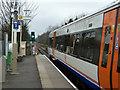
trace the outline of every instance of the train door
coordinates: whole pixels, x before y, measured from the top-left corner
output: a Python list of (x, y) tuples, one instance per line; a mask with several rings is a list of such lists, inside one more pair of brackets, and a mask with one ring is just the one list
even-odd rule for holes
[(53, 40), (52, 47), (52, 53), (54, 56), (54, 52), (55, 44), (56, 32), (54, 32)]
[(117, 26), (116, 36), (115, 43), (114, 56), (113, 62), (112, 73), (112, 88), (118, 89), (119, 87), (119, 90), (120, 90), (120, 7), (119, 9), (118, 15)]
[(116, 19), (117, 9), (114, 9), (114, 10), (104, 13), (103, 29), (102, 35), (101, 46), (100, 54), (99, 63), (99, 83), (102, 88), (111, 88), (110, 79), (110, 74), (111, 64), (113, 52), (113, 45), (114, 41), (115, 27)]

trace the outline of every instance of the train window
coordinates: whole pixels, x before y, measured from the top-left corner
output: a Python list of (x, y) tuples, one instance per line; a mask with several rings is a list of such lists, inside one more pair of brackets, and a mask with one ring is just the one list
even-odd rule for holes
[(52, 48), (53, 37), (52, 37), (50, 38), (49, 39), (49, 47)]
[(118, 29), (119, 33), (118, 31), (119, 35), (118, 37), (119, 43), (119, 50), (118, 61), (117, 72), (120, 73), (120, 25), (119, 23)]
[[(70, 34), (68, 37), (66, 34), (65, 38), (69, 37), (67, 38), (70, 38), (65, 40), (65, 42), (69, 43), (67, 45), (67, 47), (65, 43), (66, 49), (66, 53), (71, 55), (73, 56), (89, 62), (94, 64), (98, 65), (99, 57), (98, 59), (99, 55), (99, 50), (101, 42), (100, 42), (101, 40), (102, 28), (99, 28), (95, 29), (93, 32), (93, 30), (89, 32), (82, 32), (75, 34)], [(98, 43), (95, 43), (96, 42)]]
[(65, 50), (65, 36), (57, 36), (56, 38), (55, 47), (56, 49), (62, 52), (66, 51)]
[(120, 48), (119, 46), (119, 50), (118, 61), (117, 72), (119, 72), (120, 74)]
[(85, 33), (85, 37), (83, 38), (90, 38), (90, 33)]
[(95, 32), (91, 32), (90, 38), (95, 38)]
[(93, 60), (94, 54), (93, 56), (94, 52), (94, 43), (93, 45), (94, 41), (92, 38), (94, 35), (95, 37), (94, 32), (91, 32), (89, 33), (90, 35), (87, 40), (88, 44), (87, 45), (87, 49), (86, 58), (90, 60), (91, 61)]
[(77, 35), (72, 35), (74, 34), (70, 35), (70, 44), (69, 42), (70, 46), (70, 53), (73, 54), (75, 44), (76, 36)]
[(85, 58), (90, 61), (92, 61), (94, 57), (94, 50), (95, 46), (94, 48), (94, 42), (95, 32), (86, 32), (88, 33), (83, 33), (82, 36), (82, 52), (81, 56)]
[(65, 35), (64, 46), (64, 50), (62, 51), (66, 52), (67, 48), (67, 46), (70, 46), (70, 35)]
[(60, 51), (63, 51), (64, 49), (63, 45), (60, 45)]
[(73, 53), (78, 56), (79, 56), (80, 48), (80, 35), (78, 34), (77, 33), (76, 37), (74, 49), (74, 52)]
[(111, 26), (107, 26), (105, 29), (105, 33), (104, 42), (103, 54), (102, 59), (102, 65), (101, 66), (105, 68), (106, 68), (107, 64), (108, 54), (109, 49), (110, 37)]
[(55, 43), (55, 49), (59, 49), (59, 37), (56, 37), (55, 40), (56, 40)]
[(75, 35), (71, 34), (70, 37), (70, 47), (74, 46), (73, 45), (73, 36)]
[(55, 48), (58, 49), (59, 47), (58, 48), (59, 45), (57, 43)]

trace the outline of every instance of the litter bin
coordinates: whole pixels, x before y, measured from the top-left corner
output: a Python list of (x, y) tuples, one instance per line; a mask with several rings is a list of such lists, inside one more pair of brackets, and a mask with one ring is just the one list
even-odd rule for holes
[(11, 52), (8, 52), (7, 61), (7, 65), (9, 65), (10, 67), (11, 63)]
[(10, 69), (11, 61), (11, 52), (8, 52), (7, 61), (7, 70), (8, 72), (13, 70)]

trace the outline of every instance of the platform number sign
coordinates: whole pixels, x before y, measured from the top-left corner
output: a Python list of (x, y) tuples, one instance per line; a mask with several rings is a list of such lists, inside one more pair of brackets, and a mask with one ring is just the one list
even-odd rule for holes
[(13, 23), (13, 27), (14, 29), (18, 29), (18, 23)]

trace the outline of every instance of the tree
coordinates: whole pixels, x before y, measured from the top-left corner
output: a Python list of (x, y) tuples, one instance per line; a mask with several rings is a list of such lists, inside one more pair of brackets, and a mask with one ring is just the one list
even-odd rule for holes
[[(9, 1), (5, 0), (3, 0), (5, 1), (1, 0), (0, 4), (0, 8), (1, 22), (1, 26), (0, 30), (3, 32), (1, 33), (7, 32), (9, 35), (8, 39), (9, 37), (9, 41), (11, 37), (10, 38), (11, 34), (11, 29), (10, 31), (11, 27), (11, 5)], [(3, 35), (2, 33), (2, 37), (3, 38), (4, 33)]]
[(29, 41), (30, 39), (30, 34), (28, 32), (29, 30), (26, 24), (25, 24), (21, 27), (23, 28), (22, 33), (22, 41)]
[(37, 38), (37, 42), (41, 44), (48, 45), (49, 41), (49, 35), (50, 31), (48, 31), (44, 33), (43, 34), (38, 36)]
[(87, 13), (82, 13), (77, 16), (75, 16), (79, 19), (84, 17), (88, 15)]
[[(1, 0), (0, 5), (0, 17), (2, 21), (0, 23), (1, 27), (0, 25), (1, 28), (0, 29), (2, 32), (2, 33), (7, 32), (9, 37), (8, 38), (10, 42), (11, 40), (12, 26), (12, 15), (11, 10), (13, 6), (13, 2), (10, 1), (12, 0)], [(20, 14), (24, 15), (25, 11), (24, 13), (24, 9), (27, 9), (25, 10), (29, 9), (30, 11), (27, 15), (31, 16), (31, 20), (27, 21), (24, 21), (22, 31), (23, 29), (23, 40), (29, 40), (29, 36), (30, 36), (28, 32), (29, 29), (28, 26), (31, 21), (37, 14), (36, 15), (36, 10), (34, 10), (38, 8), (38, 6), (33, 3), (32, 4), (27, 2), (28, 3), (24, 2), (19, 2), (18, 5), (18, 14)], [(27, 3), (27, 7), (26, 5)], [(2, 37), (4, 37), (3, 35)]]
[(79, 18), (76, 16), (75, 20), (77, 20)]
[(70, 18), (68, 22), (69, 23), (73, 22), (73, 18)]

